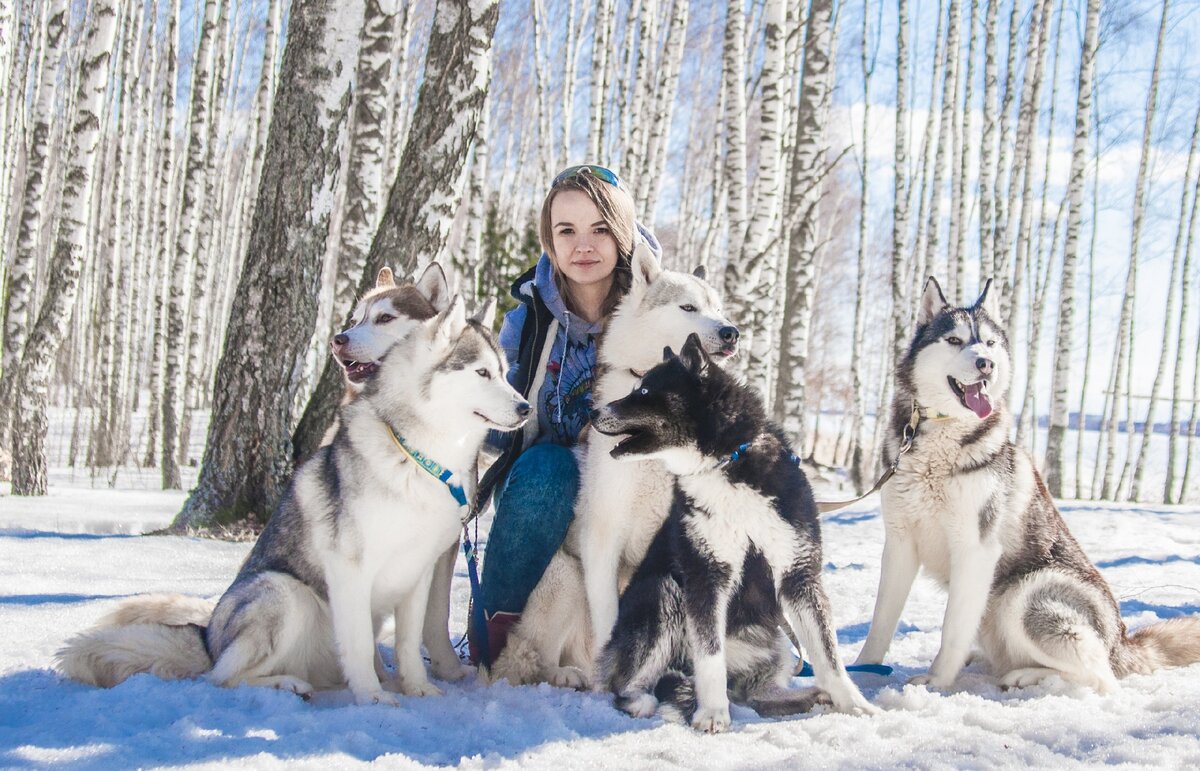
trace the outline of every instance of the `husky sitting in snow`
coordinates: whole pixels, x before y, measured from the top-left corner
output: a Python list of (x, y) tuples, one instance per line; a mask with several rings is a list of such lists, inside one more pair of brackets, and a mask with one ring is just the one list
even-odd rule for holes
[[(665, 362), (651, 369), (630, 394), (597, 410), (593, 423), (594, 430), (618, 439), (610, 455), (629, 464), (658, 459), (677, 480), (670, 515), (620, 599), (618, 621), (597, 665), (602, 680), (615, 695), (620, 708), (638, 717), (653, 714), (660, 702), (701, 730), (714, 733), (730, 726), (730, 694), (763, 714), (778, 715), (805, 711), (825, 696), (842, 712), (875, 713), (849, 677), (838, 656), (835, 630), (820, 575), (822, 563), (818, 515), (809, 485), (780, 429), (767, 419), (759, 394), (716, 366), (697, 337), (692, 334), (677, 357), (667, 349)], [(787, 690), (792, 661), (780, 624), (791, 623), (811, 657), (820, 692)]]
[(384, 619), (394, 614), (397, 679), (388, 686), (407, 695), (436, 695), (421, 658), (420, 639), (434, 564), (455, 542), (473, 490), (477, 454), (489, 429), (513, 430), (523, 423), (532, 409), (503, 378), (504, 360), (489, 330), (495, 305), (468, 321), (459, 298), (446, 311), (426, 321), (390, 347), (365, 382), (362, 393), (341, 408), (337, 436), (298, 469), (280, 503), (234, 581), (209, 616), (205, 603), (178, 597), (145, 597), (126, 603), (92, 629), (70, 640), (58, 655), (61, 671), (82, 682), (111, 687), (137, 672), (152, 672), (164, 678), (206, 676), (218, 686), (257, 685), (288, 689), (300, 694), (348, 685), (357, 704), (396, 703), (396, 695), (384, 690), (374, 642)]
[(974, 306), (950, 307), (934, 278), (928, 279), (921, 302), (914, 339), (899, 369), (883, 461), (890, 464), (899, 456), (897, 471), (881, 492), (886, 535), (879, 588), (870, 631), (858, 661), (878, 664), (886, 654), (916, 572), (921, 566), (949, 592), (941, 645), (928, 673), (912, 680), (942, 688), (951, 686), (965, 664), (976, 639), (1003, 686), (1028, 686), (1052, 675), (1105, 692), (1115, 687), (1117, 677), (1200, 661), (1200, 619), (1172, 619), (1128, 635), (1109, 587), (1070, 533), (1027, 453), (1010, 441), (1011, 417), (1005, 402), (1011, 378), (1010, 350), (988, 282)]

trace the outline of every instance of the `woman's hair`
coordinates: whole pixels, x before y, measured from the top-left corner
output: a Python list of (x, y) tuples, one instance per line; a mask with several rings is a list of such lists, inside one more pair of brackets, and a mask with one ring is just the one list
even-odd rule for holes
[[(543, 203), (540, 219), (539, 234), (543, 250), (554, 258), (551, 208), (554, 198), (561, 192), (575, 190), (585, 193), (596, 206), (616, 243), (618, 254), (611, 287), (601, 307), (601, 316), (608, 316), (628, 290), (631, 283), (631, 257), (634, 247), (636, 232), (636, 219), (633, 199), (626, 190), (601, 179), (583, 167), (579, 172), (559, 181), (552, 186)], [(556, 286), (568, 309), (578, 313), (569, 285), (557, 267), (556, 261), (552, 259), (553, 273)]]

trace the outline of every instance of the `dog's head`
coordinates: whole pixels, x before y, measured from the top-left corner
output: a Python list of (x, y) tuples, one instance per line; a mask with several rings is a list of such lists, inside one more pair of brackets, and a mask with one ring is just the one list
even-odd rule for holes
[(690, 274), (662, 269), (650, 248), (639, 242), (631, 258), (632, 277), (629, 291), (615, 310), (607, 326), (599, 354), (605, 366), (645, 370), (655, 365), (663, 348), (668, 346), (679, 347), (692, 334), (698, 335), (705, 351), (715, 360), (722, 362), (736, 354), (738, 349), (739, 331), (726, 317), (716, 291), (706, 282), (703, 267)]
[(666, 347), (661, 363), (651, 368), (629, 394), (594, 411), (592, 417), (592, 427), (602, 434), (625, 437), (610, 451), (611, 457), (630, 460), (652, 458), (661, 459), (672, 473), (689, 473), (712, 465), (727, 454), (727, 449), (736, 436), (755, 433), (757, 425), (765, 421), (761, 401), (751, 389), (738, 383), (734, 377), (721, 369), (697, 334), (689, 335), (678, 355)]
[(1007, 336), (997, 320), (999, 316), (991, 280), (987, 281), (979, 298), (972, 306), (952, 307), (945, 298), (937, 281), (931, 276), (927, 282), (918, 313), (916, 334), (900, 370), (901, 381), (921, 406), (960, 419), (986, 419), (1005, 398), (1011, 379), (1011, 367)]
[(495, 315), (495, 301), (490, 301), (475, 317), (467, 318), (462, 298), (456, 295), (446, 310), (422, 323), (405, 338), (393, 344), (384, 356), (377, 376), (366, 382), (365, 398), (378, 401), (385, 412), (393, 406), (420, 410), (451, 432), (494, 429), (514, 430), (525, 422), (532, 410), (528, 402), (509, 385), (505, 377), (506, 361), (491, 331)]
[(352, 315), (352, 325), (332, 338), (330, 352), (343, 369), (351, 393), (360, 393), (364, 383), (377, 371), (380, 361), (393, 343), (405, 337), (421, 323), (446, 310), (450, 302), (450, 293), (444, 272), (437, 263), (431, 263), (416, 282), (396, 283), (391, 269), (384, 267), (379, 273), (376, 286), (357, 303)]

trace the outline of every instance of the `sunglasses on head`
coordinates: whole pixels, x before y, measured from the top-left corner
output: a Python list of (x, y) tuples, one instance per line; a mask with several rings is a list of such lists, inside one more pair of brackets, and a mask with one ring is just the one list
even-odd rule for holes
[(569, 167), (558, 174), (552, 182), (551, 187), (555, 187), (567, 180), (575, 178), (582, 174), (587, 174), (595, 177), (615, 187), (620, 187), (620, 180), (616, 173), (604, 167), (597, 165), (584, 164)]

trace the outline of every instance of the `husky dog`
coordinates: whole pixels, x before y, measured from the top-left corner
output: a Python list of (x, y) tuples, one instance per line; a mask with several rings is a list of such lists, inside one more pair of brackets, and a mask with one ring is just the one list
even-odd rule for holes
[(882, 511), (886, 534), (879, 589), (870, 630), (858, 662), (879, 663), (886, 653), (916, 572), (921, 566), (948, 591), (941, 646), (928, 673), (912, 681), (942, 688), (951, 686), (965, 664), (977, 637), (987, 660), (1004, 687), (1029, 686), (1052, 674), (1105, 693), (1115, 687), (1117, 677), (1200, 661), (1200, 621), (1190, 618), (1172, 620), (1128, 634), (1107, 583), (1069, 532), (1028, 454), (1010, 441), (1011, 419), (1005, 400), (1011, 379), (1010, 350), (988, 282), (974, 306), (951, 308), (933, 277), (927, 281), (917, 318), (916, 334), (899, 370), (884, 458), (889, 464), (900, 458), (894, 475), (882, 491)]
[[(820, 576), (822, 561), (818, 516), (811, 489), (781, 430), (767, 419), (759, 394), (713, 364), (700, 340), (692, 334), (677, 357), (667, 348), (664, 362), (647, 373), (630, 394), (597, 410), (592, 424), (597, 432), (619, 438), (610, 455), (626, 462), (657, 458), (677, 480), (670, 515), (620, 599), (619, 616), (611, 639), (599, 657), (598, 670), (620, 708), (636, 716), (650, 715), (663, 700), (700, 730), (718, 732), (729, 726), (729, 694), (772, 716), (804, 711), (826, 694), (838, 710), (863, 713), (875, 711), (851, 681), (837, 653), (835, 631)], [(811, 656), (820, 692), (786, 690), (792, 663), (780, 624), (790, 621)], [(694, 681), (677, 670), (694, 672)]]
[(394, 614), (397, 679), (388, 685), (409, 696), (439, 693), (429, 681), (420, 655), (420, 632), (435, 562), (455, 540), (472, 491), (477, 453), (489, 429), (513, 430), (522, 424), (532, 409), (503, 378), (504, 360), (489, 331), (494, 305), (470, 321), (457, 298), (446, 311), (423, 323), (389, 349), (359, 396), (340, 408), (338, 435), (297, 470), (282, 502), (209, 619), (196, 604), (171, 597), (135, 598), (93, 629), (70, 640), (57, 657), (65, 674), (87, 683), (111, 686), (137, 672), (150, 671), (165, 677), (206, 676), (221, 687), (245, 684), (285, 688), (303, 695), (315, 689), (348, 686), (357, 704), (396, 703), (396, 697), (382, 688), (374, 641), (384, 617)]
[[(547, 681), (562, 687), (587, 687), (595, 651), (602, 649), (616, 620), (619, 590), (629, 579), (671, 508), (673, 479), (660, 463), (624, 464), (609, 455), (619, 440), (592, 431), (577, 449), (581, 476), (574, 519), (563, 544), (532, 593), (520, 621), (509, 634), (508, 643), (489, 673), (492, 680), (507, 679), (511, 684)], [(639, 243), (632, 256), (632, 286), (611, 317), (598, 347), (599, 375), (594, 385), (593, 403), (602, 404), (625, 395), (661, 357), (664, 346), (678, 346), (692, 334), (698, 335), (712, 358), (723, 361), (736, 354), (739, 332), (726, 318), (715, 290), (706, 282), (703, 267), (690, 274), (663, 270), (649, 247)]]
[[(450, 302), (450, 289), (444, 272), (438, 263), (431, 262), (416, 281), (397, 283), (390, 267), (380, 269), (375, 287), (357, 302), (351, 316), (351, 326), (334, 336), (331, 341), (331, 354), (343, 370), (346, 384), (345, 403), (362, 393), (366, 382), (377, 369), (380, 361), (392, 344), (406, 336), (423, 322), (446, 310)], [(458, 680), (466, 673), (448, 637), (451, 585), (459, 546), (456, 540), (439, 559), (432, 579), (424, 626), (423, 639), (435, 677), (442, 680)], [(322, 444), (328, 444), (336, 435), (338, 426), (335, 419)]]

